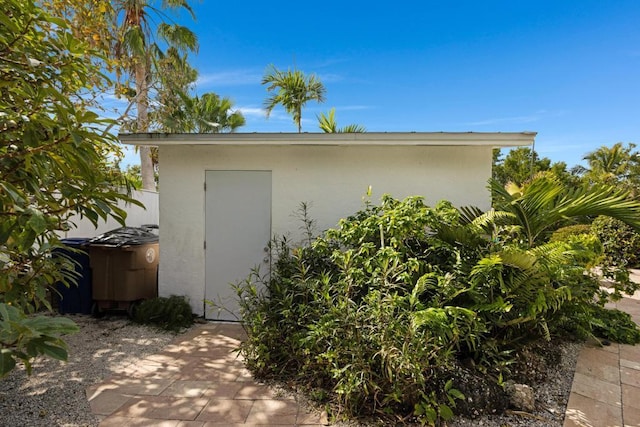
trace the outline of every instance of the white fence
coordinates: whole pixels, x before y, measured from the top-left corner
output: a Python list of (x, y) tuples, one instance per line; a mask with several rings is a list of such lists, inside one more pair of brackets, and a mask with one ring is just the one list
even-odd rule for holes
[[(141, 202), (146, 207), (144, 208), (131, 204), (119, 203), (119, 207), (123, 209), (127, 212), (126, 225), (132, 227), (137, 227), (147, 224), (159, 224), (159, 196), (157, 192), (141, 190), (132, 192), (132, 198)], [(122, 226), (110, 217), (106, 222), (100, 221), (97, 228), (86, 218), (75, 217), (71, 220), (77, 225), (77, 228), (71, 230), (64, 234), (63, 238), (70, 238), (77, 237), (88, 238), (93, 237)]]

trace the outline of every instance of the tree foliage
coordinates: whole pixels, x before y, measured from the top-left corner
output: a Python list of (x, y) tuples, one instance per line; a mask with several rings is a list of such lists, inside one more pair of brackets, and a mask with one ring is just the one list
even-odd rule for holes
[(584, 158), (588, 163), (588, 167), (584, 168), (578, 168), (584, 181), (589, 184), (601, 184), (616, 185), (630, 192), (634, 198), (640, 194), (640, 154), (635, 149), (635, 144), (629, 144), (625, 147), (619, 142), (610, 147), (603, 146), (585, 155)]
[(503, 159), (501, 150), (495, 149), (493, 153), (493, 163), (492, 178), (503, 185), (513, 183), (519, 186), (531, 179), (539, 172), (551, 171), (564, 182), (568, 184), (575, 184), (573, 174), (567, 170), (567, 165), (563, 162), (558, 162), (552, 163), (550, 159), (546, 157), (540, 158), (537, 152), (528, 147), (518, 147), (518, 148), (510, 150)]
[(108, 85), (108, 81), (91, 57), (98, 53), (89, 45), (76, 37), (63, 20), (47, 14), (31, 0), (6, 0), (0, 24), (0, 194), (0, 299), (1, 315), (0, 347), (2, 351), (1, 376), (13, 365), (9, 359), (22, 359), (26, 364), (35, 354), (42, 353), (63, 358), (64, 343), (51, 337), (74, 329), (65, 323), (43, 329), (41, 321), (27, 321), (21, 312), (31, 313), (43, 307), (48, 308), (47, 290), (57, 281), (70, 285), (75, 281), (73, 262), (63, 257), (52, 257), (51, 252), (60, 246), (58, 235), (74, 226), (74, 217), (85, 217), (95, 224), (110, 216), (123, 223), (126, 213), (116, 206), (119, 200), (134, 202), (116, 186), (127, 182), (113, 176), (108, 154), (119, 150), (115, 138), (103, 130), (110, 122), (101, 118), (88, 107), (97, 84)]
[(293, 120), (296, 125), (299, 133), (302, 130), (302, 109), (307, 102), (313, 100), (324, 103), (326, 90), (322, 83), (314, 73), (308, 76), (298, 69), (283, 71), (278, 69), (272, 64), (268, 68), (261, 82), (263, 85), (267, 85), (267, 91), (273, 94), (266, 99), (264, 104), (268, 117), (277, 105), (281, 105), (287, 113), (292, 115)]
[[(173, 132), (171, 124), (183, 118), (184, 104), (183, 98), (194, 89), (198, 74), (196, 70), (189, 64), (187, 54), (181, 53), (175, 48), (170, 47), (166, 53), (159, 52), (160, 57), (157, 62), (158, 76), (157, 80), (151, 83), (152, 92), (154, 96), (153, 103), (149, 116), (150, 121), (149, 126), (151, 131)], [(128, 126), (128, 130), (135, 131), (135, 122)]]
[[(167, 22), (168, 18), (167, 11), (185, 10), (194, 18), (193, 11), (186, 0), (174, 0), (162, 1), (158, 8), (157, 2), (142, 0), (119, 0), (114, 3), (114, 14), (117, 26), (112, 51), (117, 61), (116, 71), (119, 76), (124, 72), (133, 80), (135, 88), (129, 88), (126, 80), (124, 93), (134, 100), (136, 107), (136, 121), (135, 132), (149, 132), (150, 85), (158, 79), (159, 62), (165, 57), (165, 47), (172, 48), (175, 52), (180, 54), (197, 51), (197, 36), (187, 28), (174, 22)], [(150, 148), (145, 146), (139, 146), (143, 189), (155, 189), (154, 171)]]
[(512, 184), (505, 187), (495, 180), (490, 181), (491, 189), (495, 195), (494, 204), (495, 210), (484, 214), (487, 221), (497, 221), (511, 226), (511, 238), (522, 238), (524, 244), (531, 248), (541, 241), (547, 241), (551, 233), (568, 221), (604, 215), (623, 221), (635, 229), (640, 231), (640, 204), (628, 198), (629, 194), (613, 186), (602, 185), (572, 188), (564, 186), (556, 176), (550, 173), (541, 173), (529, 182), (520, 187)]
[(640, 234), (630, 226), (620, 221), (610, 217), (597, 217), (591, 224), (591, 230), (600, 240), (604, 246), (604, 255), (603, 264), (608, 267), (613, 266), (636, 268), (640, 265)]
[[(624, 144), (619, 142), (610, 146), (602, 146), (595, 150), (586, 154), (583, 158), (587, 166), (577, 165), (568, 170), (564, 162), (551, 163), (547, 158), (539, 159), (538, 155), (527, 148), (520, 148), (510, 151), (503, 160), (499, 151), (494, 149), (492, 194), (494, 201), (504, 197), (500, 193), (515, 191), (541, 172), (552, 173), (563, 186), (576, 188), (576, 192), (614, 187), (621, 192), (626, 193), (631, 199), (637, 199), (640, 194), (640, 154), (636, 149), (635, 144)], [(639, 263), (638, 256), (634, 253), (640, 241), (640, 234), (630, 226), (609, 217), (598, 220), (594, 224), (594, 231), (605, 244), (605, 257), (602, 262), (615, 266), (634, 266)], [(577, 220), (589, 224), (595, 217), (586, 215)]]
[(338, 128), (337, 123), (335, 117), (335, 108), (332, 108), (327, 115), (321, 112), (320, 116), (317, 116), (319, 124), (319, 128), (326, 133), (361, 133), (366, 132), (366, 128), (363, 126), (355, 124), (351, 124), (341, 128)]
[(233, 109), (233, 103), (229, 97), (220, 98), (217, 94), (211, 92), (193, 96), (186, 93), (179, 94), (180, 105), (171, 115), (164, 117), (160, 125), (160, 129), (168, 132), (187, 133), (206, 133), (233, 132), (237, 129), (245, 124), (245, 118), (241, 112)]

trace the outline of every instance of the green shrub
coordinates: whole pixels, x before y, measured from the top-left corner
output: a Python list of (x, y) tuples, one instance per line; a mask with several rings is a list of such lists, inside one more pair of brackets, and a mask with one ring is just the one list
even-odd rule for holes
[(598, 236), (604, 247), (605, 263), (610, 266), (636, 267), (640, 265), (640, 235), (633, 228), (618, 220), (604, 216), (600, 216), (595, 219), (592, 224), (592, 232)]
[(194, 316), (189, 303), (185, 297), (173, 295), (169, 297), (161, 297), (145, 300), (139, 304), (134, 312), (134, 320), (138, 323), (155, 325), (163, 329), (176, 332), (189, 327), (194, 323)]
[(550, 242), (560, 242), (569, 240), (569, 238), (580, 235), (585, 234), (591, 234), (591, 226), (588, 224), (576, 224), (573, 225), (562, 227), (554, 231), (551, 236)]
[(591, 321), (593, 326), (594, 334), (598, 337), (606, 339), (618, 343), (634, 345), (640, 343), (640, 330), (628, 313), (615, 309), (609, 309), (599, 306), (594, 306)]
[[(385, 195), (380, 206), (370, 205), (304, 245), (293, 248), (284, 238), (271, 243), (274, 265), (269, 279), (263, 279), (256, 271), (237, 287), (243, 325), (249, 336), (240, 349), (249, 369), (259, 378), (282, 381), (306, 391), (331, 410), (335, 418), (374, 416), (420, 422), (433, 425), (452, 417), (454, 413), (474, 414), (501, 410), (504, 398), (499, 387), (490, 387), (509, 379), (511, 363), (522, 349), (530, 348), (530, 344), (577, 330), (589, 337), (596, 331), (601, 313), (593, 309), (595, 297), (600, 295), (598, 278), (588, 272), (603, 251), (595, 235), (568, 232), (566, 238), (529, 247), (520, 238), (499, 238), (517, 229), (498, 222), (510, 216), (493, 211), (487, 215), (472, 209), (460, 211), (446, 201), (429, 208), (418, 196), (399, 201)], [(488, 399), (477, 399), (471, 386), (494, 392)]]

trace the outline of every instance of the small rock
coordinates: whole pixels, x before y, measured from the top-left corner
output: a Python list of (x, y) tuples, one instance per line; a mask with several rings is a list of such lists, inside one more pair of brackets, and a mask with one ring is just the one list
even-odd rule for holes
[(521, 384), (507, 383), (505, 386), (505, 391), (509, 399), (509, 404), (515, 409), (530, 412), (535, 411), (535, 398), (533, 389), (529, 385)]
[(327, 411), (322, 411), (321, 415), (320, 416), (320, 422), (321, 424), (326, 426), (330, 425), (329, 418)]

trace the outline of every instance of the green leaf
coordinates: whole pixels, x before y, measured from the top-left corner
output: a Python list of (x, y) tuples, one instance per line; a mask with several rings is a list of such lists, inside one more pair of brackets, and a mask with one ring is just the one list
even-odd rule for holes
[(79, 331), (79, 327), (69, 318), (59, 317), (38, 316), (36, 317), (30, 318), (23, 323), (33, 330), (36, 331), (42, 335), (55, 336), (75, 333)]
[(37, 210), (31, 210), (32, 215), (26, 224), (37, 234), (42, 234), (47, 228), (47, 223), (46, 219), (41, 211)]
[(13, 357), (13, 352), (9, 349), (0, 349), (0, 379), (6, 375), (15, 367), (16, 363)]
[(465, 399), (465, 395), (460, 391), (454, 388), (450, 388), (447, 393), (452, 397), (456, 399), (463, 400)]
[(431, 406), (429, 406), (425, 408), (425, 416), (426, 416), (429, 423), (433, 425), (436, 423), (438, 416), (436, 410)]
[(45, 342), (38, 347), (41, 352), (48, 356), (57, 360), (67, 361), (68, 357), (68, 353), (65, 347), (58, 345), (50, 344)]
[(448, 405), (444, 404), (440, 404), (439, 407), (439, 411), (440, 417), (446, 421), (452, 419), (454, 415), (453, 411), (451, 409)]

